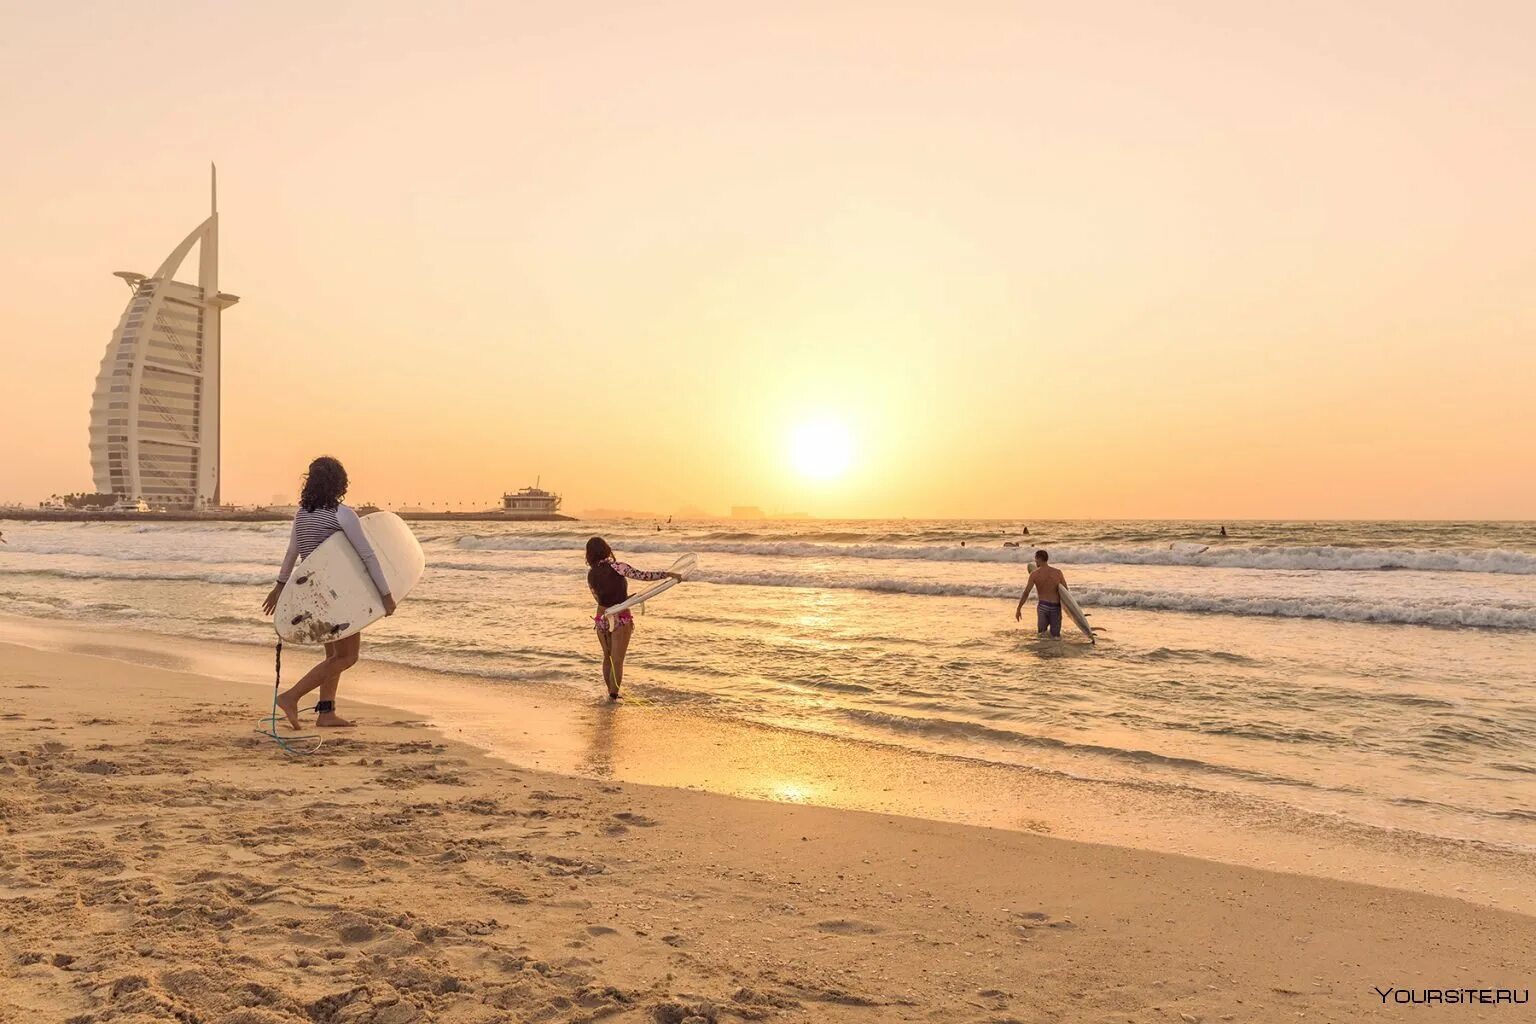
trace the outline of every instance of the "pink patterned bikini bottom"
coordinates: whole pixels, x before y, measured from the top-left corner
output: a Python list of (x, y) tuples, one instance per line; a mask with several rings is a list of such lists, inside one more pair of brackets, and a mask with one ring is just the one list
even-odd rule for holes
[[(608, 633), (609, 629), (607, 617), (603, 614), (598, 614), (593, 618), (595, 630), (599, 633)], [(626, 610), (621, 612), (615, 617), (618, 625), (633, 626), (633, 617), (630, 611)]]

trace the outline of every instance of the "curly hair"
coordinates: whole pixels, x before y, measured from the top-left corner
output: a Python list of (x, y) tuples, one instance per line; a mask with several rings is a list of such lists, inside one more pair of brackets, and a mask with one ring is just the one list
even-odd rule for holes
[(303, 509), (311, 512), (323, 509), (335, 508), (346, 494), (348, 486), (347, 473), (339, 460), (329, 456), (322, 456), (312, 461), (305, 476), (300, 499), (300, 503)]
[(594, 536), (587, 541), (585, 555), (588, 566), (594, 566), (607, 559), (613, 557), (613, 553), (607, 542), (600, 537)]

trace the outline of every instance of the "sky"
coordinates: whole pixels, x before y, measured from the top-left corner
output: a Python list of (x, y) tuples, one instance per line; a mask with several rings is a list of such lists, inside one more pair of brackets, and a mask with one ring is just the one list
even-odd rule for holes
[[(293, 494), (308, 459), (329, 452), (349, 466), (355, 502), (484, 506), (536, 478), (565, 496), (565, 510), (723, 511), (734, 505), (832, 517), (1536, 518), (1536, 6), (1528, 3), (673, 3), (0, 3), (0, 502), (92, 488), (86, 435), (94, 375), (128, 294), (114, 270), (150, 271), (206, 215), (209, 161), (219, 163), (222, 289), (242, 297), (224, 316), (224, 500), (251, 504)], [(843, 450), (831, 465), (806, 466), (805, 437), (821, 428)]]

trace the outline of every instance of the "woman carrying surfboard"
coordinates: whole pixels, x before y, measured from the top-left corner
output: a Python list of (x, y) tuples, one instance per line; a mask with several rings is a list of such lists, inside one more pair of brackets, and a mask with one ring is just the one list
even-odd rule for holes
[(627, 610), (619, 612), (611, 626), (605, 613), (607, 608), (623, 603), (629, 597), (627, 580), (654, 581), (665, 579), (683, 579), (679, 573), (665, 571), (655, 572), (642, 571), (616, 559), (610, 546), (601, 537), (591, 537), (586, 545), (586, 561), (588, 565), (588, 585), (597, 603), (597, 613), (594, 617), (594, 626), (604, 656), (603, 675), (610, 700), (619, 700), (624, 658), (634, 629), (633, 615)]
[[(348, 487), (348, 477), (339, 460), (324, 455), (310, 463), (303, 485), (299, 509), (295, 514), (289, 544), (275, 585), (262, 605), (265, 614), (272, 615), (297, 561), (309, 557), (324, 541), (337, 532), (344, 532), (378, 589), (387, 616), (393, 614), (396, 606), (381, 566), (355, 511), (340, 502)], [(324, 645), (327, 657), (275, 700), (293, 729), (301, 728), (298, 704), (303, 696), (318, 687), (317, 725), (323, 727), (349, 727), (353, 724), (335, 713), (335, 701), (341, 674), (356, 663), (360, 650), (361, 632)]]

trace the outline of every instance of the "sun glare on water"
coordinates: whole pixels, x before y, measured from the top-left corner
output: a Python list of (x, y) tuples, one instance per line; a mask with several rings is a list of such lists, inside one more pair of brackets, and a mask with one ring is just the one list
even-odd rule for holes
[(847, 471), (852, 461), (854, 445), (852, 436), (845, 425), (835, 420), (819, 420), (803, 424), (794, 430), (790, 442), (790, 454), (793, 465), (804, 476), (824, 480), (839, 477)]

